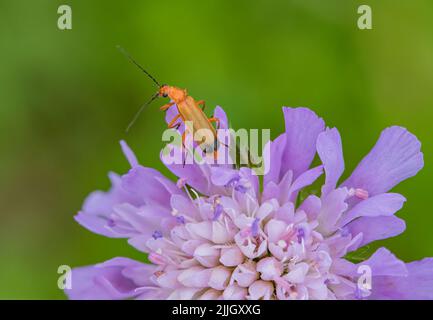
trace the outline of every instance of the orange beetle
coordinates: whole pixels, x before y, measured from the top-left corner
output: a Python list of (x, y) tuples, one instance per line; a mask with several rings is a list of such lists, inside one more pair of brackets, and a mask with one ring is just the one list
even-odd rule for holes
[[(217, 131), (211, 122), (215, 122), (218, 129), (220, 122), (219, 118), (213, 117), (208, 118), (204, 112), (205, 104), (204, 100), (195, 101), (195, 99), (188, 95), (187, 90), (172, 86), (159, 84), (159, 82), (142, 67), (122, 48), (118, 46), (118, 48), (126, 57), (146, 74), (159, 88), (156, 94), (146, 103), (141, 107), (127, 128), (127, 132), (135, 122), (140, 114), (144, 109), (148, 105), (154, 100), (159, 97), (168, 97), (172, 101), (160, 107), (160, 110), (167, 111), (170, 107), (177, 106), (178, 114), (171, 121), (168, 125), (169, 128), (178, 128), (181, 124), (176, 121), (191, 122), (192, 124), (194, 133), (200, 130), (202, 141), (197, 141), (202, 149), (206, 152), (211, 151), (214, 153), (214, 157), (216, 160), (218, 146)], [(184, 142), (187, 131), (187, 127), (182, 135), (182, 142)]]
[[(206, 103), (202, 100), (196, 101), (192, 97), (188, 95), (186, 89), (182, 89), (172, 86), (164, 85), (159, 88), (159, 96), (171, 98), (171, 102), (164, 105), (159, 109), (164, 111), (176, 105), (178, 110), (178, 115), (175, 116), (168, 125), (169, 128), (174, 128), (180, 125), (176, 122), (180, 120), (184, 122), (191, 122), (193, 127), (193, 131), (196, 132), (200, 130), (202, 140), (198, 141), (203, 150), (208, 151), (212, 150), (215, 153), (218, 146), (217, 133), (215, 127), (210, 123), (215, 122), (218, 129), (219, 125), (219, 119), (215, 117), (207, 118), (206, 114), (203, 111)], [(182, 136), (182, 141), (185, 141), (185, 135), (189, 132), (185, 130)]]

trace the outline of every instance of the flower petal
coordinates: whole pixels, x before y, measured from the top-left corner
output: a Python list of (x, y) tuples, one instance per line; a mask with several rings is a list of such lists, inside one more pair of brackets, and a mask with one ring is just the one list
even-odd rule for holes
[(356, 205), (350, 210), (344, 214), (338, 224), (341, 227), (345, 225), (351, 221), (359, 217), (374, 216), (388, 216), (392, 215), (396, 212), (401, 209), (403, 205), (406, 200), (402, 195), (395, 193), (383, 193), (385, 194), (380, 194), (362, 201)]
[(224, 290), (223, 295), (223, 299), (226, 300), (244, 300), (246, 297), (247, 293), (247, 289), (245, 288), (243, 288), (235, 284), (231, 284), (233, 285), (230, 285)]
[(316, 146), (318, 154), (324, 166), (325, 170), (326, 178), (324, 186), (322, 188), (322, 194), (325, 195), (334, 189), (335, 189), (336, 185), (344, 170), (344, 162), (342, 148), (341, 138), (339, 132), (335, 127), (331, 129), (327, 129), (323, 132), (318, 135)]
[(221, 106), (216, 106), (214, 110), (213, 116), (218, 119), (219, 119), (219, 129), (228, 129), (229, 127), (228, 120), (227, 116), (225, 112)]
[[(271, 141), (266, 144), (265, 148), (270, 148), (270, 152), (269, 161), (271, 162), (265, 162), (265, 171), (267, 173), (264, 177), (264, 186), (267, 186), (268, 183), (273, 182), (274, 184), (278, 184), (281, 178), (280, 173), (281, 175), (281, 164), (286, 145), (286, 135), (281, 133), (275, 140)], [(266, 156), (264, 160), (267, 160)]]
[(360, 188), (366, 190), (370, 195), (374, 195), (386, 192), (402, 181), (415, 175), (423, 166), (423, 155), (420, 151), (421, 144), (416, 137), (404, 128), (395, 126), (383, 130), (376, 144), (370, 152), (360, 163), (349, 178), (342, 185), (351, 188)]
[(347, 197), (348, 193), (347, 188), (339, 188), (331, 192), (322, 199), (322, 204), (320, 212), (318, 219), (319, 225), (318, 230), (324, 234), (328, 234), (336, 230), (337, 228), (336, 224), (342, 214), (348, 207), (345, 201)]
[(270, 300), (272, 296), (274, 289), (273, 283), (269, 281), (258, 280), (253, 283), (253, 285), (252, 283), (248, 289), (248, 293), (249, 293), (248, 299), (253, 300)]
[(123, 139), (122, 141), (121, 139), (120, 143), (122, 150), (124, 154), (131, 166), (132, 167), (139, 166), (138, 161), (134, 153)]
[(286, 137), (286, 144), (281, 165), (281, 172), (287, 172), (288, 170), (292, 170), (295, 178), (308, 169), (316, 153), (316, 141), (319, 133), (323, 131), (325, 126), (323, 119), (319, 118), (314, 112), (306, 108), (294, 108), (284, 107), (283, 110), (285, 119)]
[(374, 280), (370, 299), (389, 299), (412, 300), (433, 300), (433, 258), (426, 258), (424, 259), (406, 264), (408, 272), (408, 276), (404, 277), (389, 276), (377, 277)]
[(301, 263), (296, 264), (290, 272), (286, 275), (283, 278), (291, 282), (292, 283), (296, 283), (300, 284), (304, 282), (305, 277), (309, 269), (309, 265), (306, 263), (301, 262)]
[[(136, 289), (142, 285), (152, 285), (144, 279), (149, 279), (155, 268), (151, 265), (142, 264), (133, 260), (118, 257), (98, 265), (73, 269), (71, 275), (71, 289), (64, 289), (70, 299), (80, 300), (93, 299), (99, 300), (106, 299), (119, 299), (132, 298), (138, 295)], [(136, 268), (140, 268), (140, 274), (138, 275), (134, 272)], [(158, 290), (156, 287), (154, 288), (149, 288), (149, 290)]]
[(321, 165), (314, 168), (308, 170), (299, 175), (299, 176), (293, 183), (290, 188), (290, 198), (292, 202), (294, 202), (298, 193), (298, 191), (314, 183), (323, 173), (323, 165), (322, 167)]
[(223, 290), (228, 286), (232, 271), (228, 268), (221, 266), (217, 266), (219, 267), (212, 268), (212, 269), (209, 281), (209, 286), (214, 289), (219, 290)]
[(405, 276), (408, 274), (406, 265), (387, 249), (382, 247), (377, 250), (369, 259), (358, 264), (358, 266), (367, 265), (371, 268), (373, 277), (382, 276)]
[(318, 216), (320, 214), (321, 204), (322, 203), (320, 198), (314, 195), (309, 195), (302, 203), (299, 207), (299, 209), (304, 211), (307, 215), (309, 218), (309, 220), (315, 220)]
[[(175, 175), (180, 179), (184, 179), (187, 184), (199, 192), (206, 195), (211, 195), (217, 193), (223, 189), (219, 187), (215, 187), (211, 182), (211, 168), (208, 164), (204, 163), (200, 165), (195, 162), (194, 163), (182, 164), (172, 163), (165, 157), (162, 151), (160, 155), (161, 160), (168, 169)], [(173, 146), (174, 149), (178, 148), (177, 146)]]
[(109, 176), (112, 183), (112, 188), (108, 192), (96, 191), (89, 195), (84, 202), (82, 209), (74, 218), (78, 223), (93, 232), (102, 235), (109, 237), (124, 237), (125, 235), (118, 234), (108, 227), (110, 221), (110, 217), (113, 212), (113, 207), (122, 203), (129, 203), (133, 205), (139, 206), (144, 204), (143, 200), (136, 196), (124, 190), (121, 185), (121, 177), (111, 172)]
[(156, 170), (155, 169), (138, 166), (131, 169), (127, 174), (122, 177), (122, 186), (124, 190), (142, 199), (145, 204), (153, 205), (154, 204), (164, 207), (168, 206), (170, 203), (170, 198), (173, 193), (181, 193), (174, 183), (169, 180)]
[(244, 259), (244, 257), (241, 250), (236, 246), (234, 246), (227, 248), (223, 248), (221, 251), (221, 256), (219, 260), (224, 266), (233, 267), (235, 267), (242, 263)]
[[(400, 234), (405, 230), (406, 226), (404, 221), (394, 216), (379, 216), (377, 217), (362, 217), (355, 220), (350, 223), (346, 226), (354, 238), (359, 232), (363, 234), (362, 241), (358, 246), (361, 247), (374, 241), (388, 238), (396, 236)], [(354, 248), (355, 251), (358, 248)]]
[(191, 268), (183, 270), (179, 275), (177, 279), (180, 283), (187, 287), (203, 288), (208, 287), (209, 280), (211, 275), (212, 269), (207, 269), (200, 267), (191, 267)]

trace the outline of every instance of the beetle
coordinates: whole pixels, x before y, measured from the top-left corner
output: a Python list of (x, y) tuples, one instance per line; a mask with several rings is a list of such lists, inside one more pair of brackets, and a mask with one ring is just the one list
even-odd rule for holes
[[(174, 86), (162, 85), (147, 71), (137, 62), (121, 47), (117, 46), (120, 51), (134, 64), (143, 72), (158, 86), (158, 90), (138, 111), (126, 130), (127, 132), (135, 122), (145, 107), (158, 97), (170, 98), (170, 102), (160, 107), (160, 110), (165, 111), (172, 107), (177, 106), (178, 114), (172, 119), (168, 125), (169, 128), (179, 128), (181, 122), (191, 122), (193, 127), (192, 130), (195, 132), (200, 131), (201, 140), (197, 142), (205, 153), (213, 152), (216, 161), (219, 142), (217, 136), (217, 130), (220, 125), (220, 120), (216, 117), (209, 117), (204, 113), (205, 105), (205, 100), (196, 100), (188, 94), (186, 89), (182, 89)], [(188, 128), (186, 128), (182, 135), (182, 143), (184, 144)], [(216, 128), (211, 124), (216, 123)]]

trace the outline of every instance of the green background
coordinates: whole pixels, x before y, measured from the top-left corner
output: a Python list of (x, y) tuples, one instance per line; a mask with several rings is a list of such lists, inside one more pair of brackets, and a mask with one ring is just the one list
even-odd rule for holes
[[(162, 146), (160, 136), (165, 127), (162, 113), (158, 110), (161, 100), (149, 107), (127, 136), (123, 131), (139, 105), (155, 91), (152, 83), (124, 58), (115, 48), (118, 43), (126, 48), (162, 82), (187, 88), (193, 97), (207, 100), (208, 110), (219, 104), (225, 109), (234, 128), (271, 128), (272, 138), (284, 129), (281, 106), (308, 106), (324, 118), (328, 126), (336, 126), (342, 135), (347, 175), (372, 146), (383, 128), (396, 124), (406, 127), (422, 141), (426, 167), (415, 177), (399, 185), (395, 190), (405, 195), (408, 201), (398, 215), (407, 221), (407, 231), (398, 237), (383, 242), (402, 259), (409, 261), (433, 255), (433, 220), (431, 211), (433, 167), (432, 117), (433, 113), (433, 4), (432, 0), (400, 1), (393, 0), (341, 1), (306, 0), (256, 1), (45, 1), (1, 0), (0, 5), (0, 205), (0, 298), (65, 298), (57, 286), (57, 267), (62, 264), (77, 266), (100, 262), (115, 256), (144, 259), (143, 255), (127, 245), (126, 241), (110, 239), (95, 235), (78, 225), (73, 218), (88, 193), (96, 189), (107, 189), (109, 184), (106, 174), (111, 170), (122, 173), (129, 167), (120, 150), (118, 141), (126, 138), (143, 164), (167, 172), (159, 161), (159, 152)], [(373, 11), (373, 30), (358, 30), (357, 25), (357, 9), (360, 4), (370, 4)], [(73, 30), (62, 31), (57, 28), (57, 9), (60, 4), (69, 4), (72, 8)]]

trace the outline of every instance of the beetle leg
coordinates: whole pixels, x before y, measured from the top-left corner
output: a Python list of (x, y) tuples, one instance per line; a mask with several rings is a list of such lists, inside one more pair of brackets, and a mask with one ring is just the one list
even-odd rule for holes
[(161, 112), (162, 111), (165, 111), (174, 105), (175, 105), (175, 102), (171, 102), (169, 103), (168, 103), (160, 107)]
[(173, 126), (168, 127), (169, 129), (173, 129), (178, 130), (180, 128), (181, 124), (181, 122), (178, 122), (178, 123), (171, 125)]
[(180, 126), (180, 122), (179, 124), (176, 124), (176, 121), (182, 116), (179, 114), (177, 115), (172, 119), (168, 125), (168, 128), (174, 128)]
[(182, 134), (182, 145), (184, 148), (185, 150), (185, 142), (186, 136), (186, 132), (185, 130)]
[(208, 121), (211, 122), (215, 122), (217, 126), (217, 129), (219, 129), (220, 125), (220, 119), (215, 117), (210, 117), (212, 118), (208, 118)]
[(216, 163), (218, 159), (218, 150), (214, 150), (213, 154), (214, 156), (214, 163)]
[(202, 110), (204, 110), (206, 106), (205, 103), (205, 101), (203, 100), (199, 100), (198, 102), (197, 100), (197, 105), (201, 105), (202, 106)]
[(182, 145), (184, 152), (182, 153), (182, 157), (183, 167), (185, 167), (186, 159), (186, 158), (188, 155), (188, 151), (186, 149), (185, 143), (187, 132), (186, 128), (184, 132), (183, 131), (181, 138), (182, 136)]

